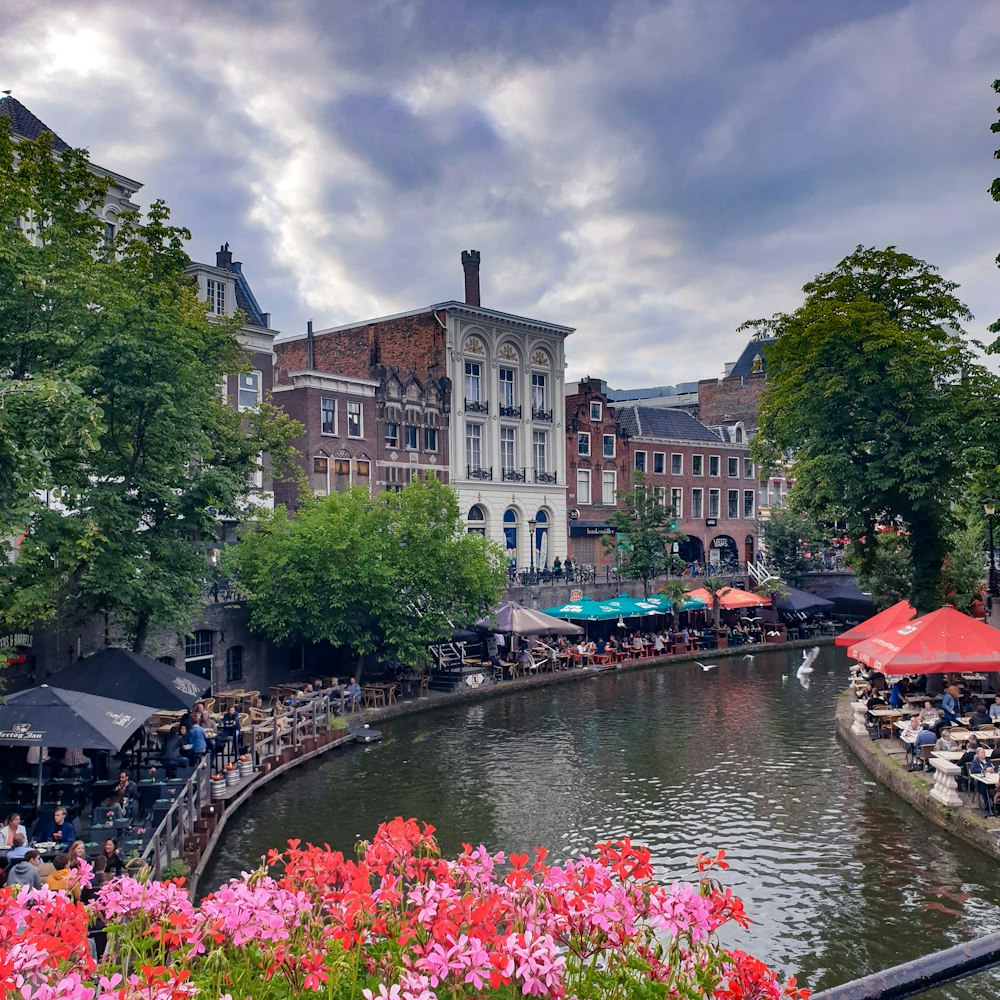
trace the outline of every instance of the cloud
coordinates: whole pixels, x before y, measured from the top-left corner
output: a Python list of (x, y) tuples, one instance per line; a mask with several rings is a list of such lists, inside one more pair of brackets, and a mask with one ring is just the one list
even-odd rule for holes
[(311, 317), (322, 327), (462, 297), (461, 249), (481, 249), (484, 304), (578, 328), (567, 344), (569, 378), (591, 373), (618, 385), (666, 384), (716, 375), (741, 349), (740, 321), (795, 307), (803, 284), (859, 244), (898, 244), (961, 282), (981, 335), (995, 316), (997, 225), (986, 190), (994, 174), (993, 91), (1000, 10), (987, 0), (944, 6), (929, 0), (737, 3), (549, 0), (383, 0), (362, 4), (179, 1), (167, 6), (13, 0), (6, 17), (5, 86), (69, 142), (90, 147), (95, 161), (145, 182), (145, 198), (163, 197), (194, 234), (192, 254), (205, 261), (227, 239), (276, 326), (291, 333)]

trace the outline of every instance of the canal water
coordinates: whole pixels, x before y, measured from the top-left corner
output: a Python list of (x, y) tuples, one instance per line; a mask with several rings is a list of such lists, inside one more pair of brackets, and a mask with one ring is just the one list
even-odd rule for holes
[[(744, 948), (817, 990), (1000, 929), (1000, 886), (995, 862), (943, 832), (877, 784), (834, 736), (834, 706), (848, 679), (844, 652), (825, 646), (806, 689), (794, 675), (801, 651), (758, 652), (754, 661), (722, 658), (707, 672), (696, 664), (672, 664), (630, 673), (607, 672), (575, 683), (527, 691), (387, 722), (382, 742), (332, 752), (266, 787), (230, 822), (201, 884), (203, 891), (257, 864), (267, 849), (294, 837), (350, 852), (357, 838), (370, 836), (379, 822), (400, 815), (433, 823), (443, 850), (452, 855), (464, 841), (508, 851), (546, 845), (555, 859), (588, 850), (596, 841), (627, 835), (651, 848), (661, 881), (693, 877), (692, 858), (724, 847), (732, 866), (722, 880), (743, 898), (754, 925), (727, 935), (726, 943)], [(926, 996), (962, 1000), (997, 993), (1000, 975), (990, 973)]]

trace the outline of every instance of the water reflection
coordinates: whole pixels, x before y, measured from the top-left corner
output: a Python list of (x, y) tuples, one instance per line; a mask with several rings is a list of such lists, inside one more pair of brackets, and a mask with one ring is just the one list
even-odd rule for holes
[[(833, 736), (833, 706), (847, 676), (841, 651), (824, 648), (804, 688), (795, 675), (802, 653), (775, 651), (757, 654), (754, 661), (720, 659), (712, 672), (687, 663), (630, 674), (606, 674), (581, 682), (387, 723), (384, 742), (332, 753), (260, 793), (229, 827), (202, 886), (215, 884), (255, 864), (265, 850), (293, 836), (347, 850), (381, 821), (399, 815), (418, 817), (437, 826), (443, 849), (451, 854), (466, 840), (512, 851), (544, 844), (559, 858), (590, 848), (594, 841), (627, 834), (650, 847), (662, 879), (689, 878), (696, 853), (726, 847), (732, 866), (724, 881), (742, 895), (755, 922), (749, 932), (735, 931), (727, 938), (819, 989), (1000, 928), (993, 861), (955, 841), (876, 785)], [(990, 975), (940, 991), (935, 997), (974, 998), (1000, 985), (1000, 976)]]

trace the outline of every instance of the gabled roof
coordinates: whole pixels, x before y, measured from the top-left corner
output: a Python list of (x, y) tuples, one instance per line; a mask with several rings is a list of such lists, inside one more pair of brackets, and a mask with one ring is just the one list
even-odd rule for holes
[(59, 137), (57, 133), (43, 122), (21, 103), (11, 96), (5, 96), (0, 101), (0, 116), (8, 118), (11, 123), (14, 134), (25, 139), (33, 140), (39, 138), (42, 134), (47, 132), (52, 136), (53, 148), (59, 151), (63, 151), (70, 148), (69, 144)]
[(711, 430), (685, 411), (670, 408), (643, 406), (624, 406), (615, 407), (616, 422), (619, 434), (625, 432), (633, 439), (645, 439), (661, 441), (702, 441), (722, 444), (721, 438)]
[[(727, 377), (745, 377), (753, 375), (766, 376), (766, 361), (765, 348), (774, 342), (774, 338), (762, 340), (755, 340), (748, 343)], [(759, 364), (755, 364), (757, 357), (761, 359)]]
[(236, 277), (236, 300), (238, 308), (242, 310), (251, 324), (267, 329), (268, 324), (243, 272), (241, 263), (234, 261), (231, 265), (231, 269)]

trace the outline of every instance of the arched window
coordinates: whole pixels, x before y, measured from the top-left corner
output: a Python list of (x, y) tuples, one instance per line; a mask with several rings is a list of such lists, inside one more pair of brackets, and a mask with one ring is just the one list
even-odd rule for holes
[(737, 424), (735, 428), (734, 435), (734, 439), (736, 443), (743, 443), (744, 439), (744, 432), (742, 424)]
[(534, 543), (535, 553), (535, 563), (537, 568), (542, 569), (547, 568), (550, 560), (549, 547), (549, 526), (550, 518), (548, 512), (544, 509), (539, 509), (535, 515)]
[(232, 646), (227, 649), (226, 656), (226, 682), (233, 682), (243, 680), (243, 666), (242, 662), (243, 646)]
[(503, 517), (504, 529), (504, 542), (508, 557), (508, 561), (516, 565), (517, 560), (518, 540), (518, 522), (519, 520), (517, 511), (509, 508), (505, 512)]
[(467, 530), (470, 534), (475, 533), (485, 535), (486, 531), (486, 516), (483, 507), (478, 504), (474, 504), (469, 510), (467, 517)]

